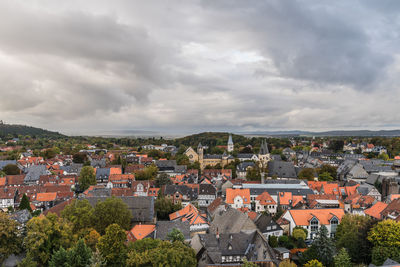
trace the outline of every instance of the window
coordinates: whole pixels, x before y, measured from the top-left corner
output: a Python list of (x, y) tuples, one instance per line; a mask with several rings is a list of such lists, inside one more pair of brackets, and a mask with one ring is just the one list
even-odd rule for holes
[(317, 232), (318, 230), (318, 220), (314, 218), (311, 220), (311, 232)]
[(331, 233), (333, 233), (333, 235), (336, 231), (338, 224), (338, 219), (335, 217), (331, 219)]

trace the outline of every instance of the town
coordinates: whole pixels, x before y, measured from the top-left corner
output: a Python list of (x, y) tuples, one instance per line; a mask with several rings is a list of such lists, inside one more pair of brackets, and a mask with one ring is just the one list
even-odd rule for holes
[(51, 132), (32, 134), (3, 134), (0, 143), (0, 262), (5, 266), (285, 266), (398, 266), (400, 261), (400, 137), (263, 136), (254, 137), (225, 133), (203, 133), (175, 139), (141, 138), (69, 137)]

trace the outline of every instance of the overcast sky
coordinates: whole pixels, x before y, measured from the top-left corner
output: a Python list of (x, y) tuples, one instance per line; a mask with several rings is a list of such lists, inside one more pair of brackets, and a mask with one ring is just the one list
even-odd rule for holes
[(129, 129), (169, 132), (231, 131), (276, 130), (387, 129), (400, 128), (400, 1), (351, 0), (336, 1), (242, 0), (118, 1), (103, 1), (5, 0), (0, 2), (0, 118), (9, 123), (20, 123), (68, 133), (79, 134)]

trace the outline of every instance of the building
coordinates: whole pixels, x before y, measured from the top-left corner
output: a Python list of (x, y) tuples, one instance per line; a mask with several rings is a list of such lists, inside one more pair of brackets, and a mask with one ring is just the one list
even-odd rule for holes
[(251, 209), (250, 194), (250, 189), (237, 189), (230, 188), (226, 189), (226, 203), (230, 205), (233, 208), (239, 209), (240, 208), (246, 208)]
[(234, 149), (234, 144), (232, 139), (232, 135), (230, 134), (229, 133), (229, 137), (227, 145), (227, 150), (228, 152), (232, 152)]

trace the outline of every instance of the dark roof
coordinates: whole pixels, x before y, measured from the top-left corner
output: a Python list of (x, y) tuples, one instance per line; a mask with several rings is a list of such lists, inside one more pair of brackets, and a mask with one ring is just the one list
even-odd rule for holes
[(291, 192), (293, 196), (294, 195), (299, 196), (299, 195), (304, 196), (306, 196), (310, 194), (314, 194), (314, 191), (310, 189), (290, 189), (282, 187), (283, 188), (250, 188), (250, 194), (253, 195), (259, 195), (266, 191), (267, 192), (272, 196), (273, 195), (278, 195), (279, 192)]
[(96, 179), (99, 179), (108, 178), (108, 177), (110, 174), (110, 168), (97, 168), (96, 171)]
[(183, 195), (187, 195), (192, 200), (197, 199), (198, 194), (197, 190), (191, 188), (185, 185), (166, 185), (164, 189), (164, 195), (172, 195), (178, 192)]
[(176, 164), (177, 166), (176, 160), (156, 160), (155, 163), (155, 165), (159, 168), (171, 167), (175, 168)]
[[(272, 218), (272, 216), (262, 215), (256, 218), (255, 223), (258, 229), (263, 233), (270, 232), (268, 231), (273, 231), (282, 230), (282, 229)], [(276, 229), (272, 229), (268, 230), (267, 229), (268, 226), (272, 226), (275, 225), (277, 226)]]
[(272, 177), (273, 176), (275, 175), (281, 178), (297, 178), (296, 170), (295, 169), (293, 163), (289, 162), (281, 161), (270, 161), (268, 164), (268, 176)]
[(214, 154), (206, 154), (205, 156), (204, 154), (204, 159), (222, 159), (222, 155)]
[(41, 175), (47, 175), (48, 173), (47, 169), (45, 165), (36, 165), (26, 168), (26, 175), (24, 179), (25, 182), (34, 182), (38, 181)]
[(211, 184), (200, 184), (199, 187), (199, 195), (216, 195), (216, 188)]
[[(132, 212), (133, 218), (131, 219), (135, 222), (152, 222), (155, 216), (154, 205), (154, 197), (140, 196), (123, 196), (115, 198), (120, 198), (126, 205), (127, 203), (128, 209)], [(94, 206), (100, 201), (104, 201), (109, 197), (86, 197), (91, 205)]]
[(169, 233), (175, 228), (181, 231), (185, 238), (185, 240), (190, 239), (190, 225), (188, 221), (183, 222), (179, 220), (174, 220), (176, 221), (158, 221), (156, 224), (156, 238), (159, 239), (166, 240), (168, 233)]
[(32, 217), (30, 213), (27, 209), (23, 209), (25, 210), (20, 210), (11, 214), (10, 217), (12, 219), (16, 221), (21, 224), (24, 224), (29, 221)]
[(237, 169), (238, 171), (242, 171), (242, 172), (247, 170), (248, 167), (254, 167), (255, 165), (255, 163), (253, 162), (241, 162), (238, 166), (237, 164)]
[(254, 154), (246, 153), (239, 153), (238, 155), (237, 153), (237, 158), (251, 158), (255, 155)]

